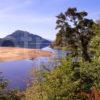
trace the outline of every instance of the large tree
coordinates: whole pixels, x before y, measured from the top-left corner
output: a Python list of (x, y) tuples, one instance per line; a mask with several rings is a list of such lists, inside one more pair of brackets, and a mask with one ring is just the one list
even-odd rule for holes
[(78, 50), (82, 51), (82, 55), (85, 61), (87, 61), (91, 62), (91, 58), (90, 58), (88, 49), (90, 41), (95, 34), (93, 30), (93, 26), (94, 24), (93, 20), (89, 19), (88, 19), (85, 17), (89, 14), (88, 13), (84, 11), (80, 12), (76, 10), (78, 9), (74, 8), (70, 8), (64, 13), (60, 13), (57, 17), (57, 29), (59, 29), (59, 32), (58, 32), (56, 41), (57, 45), (61, 45), (63, 46), (70, 45), (75, 51), (79, 51)]

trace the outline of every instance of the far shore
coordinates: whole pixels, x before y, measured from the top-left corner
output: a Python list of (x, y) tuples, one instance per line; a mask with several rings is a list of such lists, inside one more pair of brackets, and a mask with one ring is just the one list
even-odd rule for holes
[(26, 59), (34, 59), (38, 57), (49, 57), (53, 55), (54, 54), (48, 51), (44, 51), (39, 49), (30, 49), (24, 48), (10, 47), (0, 47), (0, 62), (8, 61), (12, 61)]

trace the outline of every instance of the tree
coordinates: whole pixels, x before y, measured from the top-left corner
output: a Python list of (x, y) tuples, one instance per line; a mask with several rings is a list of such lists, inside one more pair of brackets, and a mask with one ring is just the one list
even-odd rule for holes
[[(89, 19), (88, 19), (85, 17), (89, 14), (88, 13), (84, 11), (80, 12), (78, 12), (76, 8), (70, 8), (64, 13), (60, 13), (57, 17), (57, 19), (56, 24), (57, 22), (57, 27), (55, 28), (59, 29), (59, 31), (57, 35), (57, 38), (56, 40), (58, 41), (58, 40), (60, 41), (56, 43), (59, 45), (60, 45), (64, 46), (69, 45), (76, 51), (80, 50), (81, 52), (82, 50), (82, 55), (85, 61), (87, 61), (91, 62), (91, 59), (88, 52), (90, 51), (88, 50), (89, 44), (92, 38), (95, 34), (93, 30), (93, 26), (94, 24), (93, 20)], [(62, 38), (58, 39), (60, 37)]]

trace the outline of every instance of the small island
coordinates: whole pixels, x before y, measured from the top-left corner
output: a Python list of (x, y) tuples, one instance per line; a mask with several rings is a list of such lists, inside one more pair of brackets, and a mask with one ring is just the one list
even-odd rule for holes
[(11, 47), (0, 47), (0, 62), (9, 61), (19, 60), (26, 59), (33, 59), (39, 57), (48, 57), (52, 56), (52, 53), (47, 51), (39, 50), (41, 49), (29, 49), (25, 48)]

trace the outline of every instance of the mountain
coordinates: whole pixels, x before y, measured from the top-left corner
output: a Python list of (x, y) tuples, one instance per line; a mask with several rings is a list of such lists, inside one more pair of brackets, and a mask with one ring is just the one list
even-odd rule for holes
[(51, 43), (52, 42), (48, 40), (41, 37), (37, 35), (35, 35), (26, 31), (18, 30), (13, 33), (5, 37), (0, 39), (0, 46), (4, 46), (5, 48), (5, 46), (10, 47), (15, 47), (30, 48), (36, 48), (40, 49), (50, 45)]

